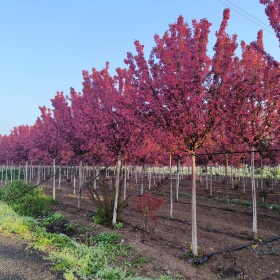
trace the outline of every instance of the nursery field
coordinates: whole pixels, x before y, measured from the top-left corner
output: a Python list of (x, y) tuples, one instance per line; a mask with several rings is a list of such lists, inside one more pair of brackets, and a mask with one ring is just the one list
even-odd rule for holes
[[(280, 192), (278, 184), (272, 190), (266, 187), (265, 204), (259, 188), (257, 189), (258, 197), (258, 229), (259, 241), (252, 240), (252, 210), (250, 180), (247, 181), (245, 195), (241, 181), (229, 185), (228, 195), (229, 199), (229, 206), (225, 198), (225, 182), (217, 178), (212, 181), (213, 192), (211, 198), (206, 187), (206, 181), (197, 180), (197, 227), (199, 257), (195, 263), (191, 256), (191, 183), (185, 175), (180, 182), (178, 203), (174, 200), (173, 220), (169, 218), (170, 206), (170, 181), (167, 177), (150, 188), (150, 192), (156, 197), (164, 199), (163, 206), (155, 212), (157, 223), (150, 219), (144, 231), (144, 217), (136, 209), (132, 198), (140, 195), (141, 183), (131, 176), (127, 183), (128, 206), (124, 210), (121, 216), (122, 223), (118, 230), (93, 223), (93, 215), (95, 208), (88, 195), (88, 188), (83, 188), (80, 209), (76, 208), (78, 204), (77, 195), (73, 193), (73, 184), (70, 180), (62, 179), (60, 189), (56, 191), (56, 199), (60, 202), (55, 206), (56, 210), (79, 225), (91, 227), (96, 234), (100, 232), (114, 230), (121, 234), (124, 243), (134, 246), (138, 254), (131, 259), (120, 261), (119, 266), (143, 276), (153, 279), (161, 275), (169, 275), (174, 279), (280, 279)], [(52, 182), (47, 182), (42, 185), (46, 193), (51, 196), (53, 192)], [(86, 236), (76, 235), (74, 231), (72, 238), (79, 240), (86, 239)], [(148, 176), (144, 182), (144, 192), (148, 190)]]

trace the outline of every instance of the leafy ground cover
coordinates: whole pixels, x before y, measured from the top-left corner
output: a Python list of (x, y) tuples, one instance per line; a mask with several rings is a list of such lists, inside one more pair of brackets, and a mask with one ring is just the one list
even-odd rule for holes
[[(128, 190), (130, 198), (117, 227), (105, 227), (94, 222), (94, 212), (95, 208), (88, 196), (87, 190), (83, 189), (81, 207), (77, 210), (77, 196), (73, 194), (73, 187), (65, 181), (61, 186), (61, 190), (57, 192), (57, 202), (54, 206), (56, 213), (40, 221), (46, 230), (38, 229), (38, 225), (35, 226), (35, 236), (40, 236), (40, 242), (32, 242), (36, 249), (46, 245), (54, 232), (61, 238), (57, 242), (64, 248), (57, 254), (50, 254), (50, 259), (54, 262), (55, 268), (65, 270), (67, 279), (82, 279), (90, 271), (102, 279), (121, 279), (125, 277), (135, 279), (137, 274), (150, 279), (280, 279), (280, 274), (278, 266), (280, 259), (280, 239), (267, 240), (280, 235), (279, 192), (278, 186), (268, 194), (264, 205), (260, 196), (258, 203), (258, 224), (260, 240), (256, 242), (251, 239), (252, 215), (250, 199), (250, 187), (246, 191), (246, 195), (236, 188), (229, 190), (230, 205), (226, 204), (224, 185), (218, 180), (213, 182), (213, 197), (209, 197), (209, 192), (201, 183), (198, 187), (197, 209), (198, 225), (198, 250), (202, 259), (207, 260), (199, 265), (193, 265), (193, 260), (191, 254), (191, 219), (190, 182), (185, 179), (181, 182), (179, 202), (175, 202), (173, 219), (169, 219), (169, 184), (168, 179), (160, 188), (153, 192), (153, 195), (164, 199), (163, 206), (155, 212), (157, 224), (151, 220), (145, 231), (143, 214), (138, 211), (133, 204), (133, 197), (139, 195), (141, 186), (130, 179)], [(113, 265), (108, 268), (91, 265), (96, 257), (94, 252), (87, 249), (95, 246), (99, 256), (98, 261)], [(83, 264), (81, 273), (74, 272), (77, 266), (81, 266), (79, 259), (81, 255), (87, 256), (87, 265)], [(51, 183), (43, 187), (47, 194), (52, 195), (52, 188)], [(244, 248), (237, 250), (229, 250), (243, 245)], [(83, 243), (79, 250), (74, 244)], [(65, 235), (69, 236), (71, 241), (64, 239)], [(17, 233), (19, 229), (12, 229), (11, 232)], [(113, 278), (108, 278), (104, 273), (110, 274)]]
[[(191, 199), (190, 195), (191, 182), (185, 179), (181, 182), (179, 202), (175, 202), (173, 219), (169, 219), (169, 181), (165, 179), (165, 185), (153, 192), (156, 197), (165, 198), (163, 206), (155, 213), (157, 217), (157, 223), (150, 221), (146, 230), (144, 230), (145, 221), (142, 214), (133, 206), (133, 197), (139, 196), (141, 188), (141, 183), (136, 184), (133, 177), (129, 183), (128, 192), (130, 196), (128, 207), (124, 209), (121, 221), (122, 225), (119, 230), (109, 228), (121, 234), (125, 244), (133, 246), (137, 252), (136, 256), (131, 255), (129, 259), (120, 259), (117, 265), (124, 268), (132, 274), (139, 274), (154, 279), (163, 275), (172, 279), (280, 279), (280, 272), (276, 265), (280, 260), (280, 244), (279, 239), (265, 243), (269, 238), (280, 236), (279, 187), (274, 188), (273, 192), (269, 191), (264, 205), (260, 196), (258, 199), (258, 228), (260, 240), (256, 242), (252, 240), (252, 210), (250, 186), (248, 182), (245, 195), (241, 189), (233, 188), (229, 190), (229, 207), (226, 201), (224, 183), (218, 180), (213, 182), (213, 196), (209, 197), (209, 192), (201, 182), (198, 184), (197, 195), (198, 241), (199, 251), (201, 258), (206, 257), (207, 261), (195, 266), (191, 257)], [(96, 233), (108, 230), (107, 227), (93, 223), (94, 215), (94, 206), (88, 197), (87, 190), (83, 189), (81, 209), (77, 209), (77, 199), (70, 184), (65, 183), (57, 194), (60, 203), (56, 205), (57, 211), (86, 227), (91, 226)], [(51, 194), (51, 186), (45, 185), (44, 189)], [(244, 248), (237, 250), (229, 250), (243, 245)], [(145, 187), (149, 184), (145, 182)]]

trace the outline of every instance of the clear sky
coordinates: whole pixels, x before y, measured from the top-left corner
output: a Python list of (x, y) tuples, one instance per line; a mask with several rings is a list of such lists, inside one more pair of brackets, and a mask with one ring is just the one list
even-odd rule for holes
[(153, 35), (157, 33), (161, 36), (168, 28), (168, 24), (175, 22), (180, 14), (190, 25), (192, 19), (207, 18), (212, 24), (208, 49), (210, 55), (215, 42), (215, 33), (219, 28), (222, 18), (223, 10), (229, 6), (231, 7), (231, 17), (227, 31), (231, 34), (238, 33), (238, 41), (244, 40), (247, 44), (255, 40), (259, 29), (264, 29), (264, 41), (266, 50), (278, 60), (280, 60), (280, 53), (279, 44), (269, 24), (264, 11), (264, 6), (259, 4), (259, 0), (146, 0), (138, 1), (126, 0), (0, 0), (0, 135), (9, 134), (13, 127), (21, 125), (33, 125), (40, 114), (38, 106), (44, 106), (51, 107), (50, 99), (54, 97), (57, 91), (63, 91), (68, 95), (70, 87), (74, 87), (77, 91), (82, 91), (82, 70), (89, 70), (93, 67), (100, 70), (105, 66), (106, 60), (110, 62), (111, 74), (118, 67), (125, 67), (123, 60), (128, 52), (135, 53), (133, 45), (135, 38), (145, 45), (145, 51), (147, 56), (154, 45)]

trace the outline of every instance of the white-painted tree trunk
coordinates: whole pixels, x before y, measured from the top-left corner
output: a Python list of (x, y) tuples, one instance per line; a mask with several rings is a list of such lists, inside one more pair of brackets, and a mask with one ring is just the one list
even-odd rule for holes
[(141, 195), (143, 195), (144, 191), (144, 180), (145, 166), (146, 165), (142, 164), (141, 175)]
[(62, 189), (61, 188), (61, 166), (59, 166), (59, 177), (58, 186), (58, 190)]
[(74, 167), (73, 174), (73, 193), (75, 196), (76, 192), (76, 167)]
[(125, 201), (127, 197), (127, 173), (128, 171), (126, 167), (124, 168), (124, 172), (123, 187), (123, 197)]
[(179, 199), (179, 192), (180, 176), (180, 158), (178, 158), (177, 161), (177, 172), (176, 176), (177, 174), (176, 179), (176, 200), (178, 203)]
[(170, 164), (169, 162), (170, 167), (169, 165), (170, 171), (170, 219), (173, 219), (173, 193), (172, 178), (172, 156), (170, 152)]
[(117, 211), (118, 207), (119, 189), (120, 172), (121, 168), (121, 155), (118, 155), (117, 168), (115, 183), (115, 197), (113, 213), (113, 218), (112, 222), (113, 226), (116, 224), (117, 220)]
[(56, 189), (55, 183), (56, 179), (55, 181), (56, 170), (55, 159), (53, 159), (53, 173), (52, 177), (53, 181), (53, 199), (57, 198), (56, 197), (56, 190), (55, 187)]
[(261, 154), (260, 159), (260, 181), (261, 191), (263, 191), (263, 158)]
[(254, 170), (254, 146), (252, 146), (251, 149), (251, 172), (252, 190), (252, 194), (253, 212), (253, 238), (256, 239), (257, 237), (257, 208), (256, 191), (255, 183)]
[(83, 180), (83, 165), (82, 160), (80, 160), (79, 171), (79, 181), (78, 196), (78, 209), (80, 209), (81, 201), (82, 184)]
[(28, 177), (28, 161), (26, 161), (25, 166), (25, 183), (27, 183)]
[(193, 256), (197, 256), (198, 255), (197, 246), (197, 228), (196, 209), (196, 167), (195, 156), (193, 153), (191, 157), (192, 161), (192, 203), (191, 207), (192, 223), (192, 250)]
[(210, 166), (210, 197), (214, 196), (213, 195), (213, 168), (214, 167)]

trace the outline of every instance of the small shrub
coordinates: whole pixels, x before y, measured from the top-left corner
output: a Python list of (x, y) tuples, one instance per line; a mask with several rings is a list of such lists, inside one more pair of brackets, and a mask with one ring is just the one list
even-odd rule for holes
[(32, 246), (36, 249), (40, 250), (45, 251), (48, 246), (52, 246), (60, 248), (73, 248), (74, 246), (73, 244), (67, 236), (53, 233), (48, 233), (45, 228), (43, 228), (39, 226), (37, 226), (34, 233), (33, 234), (34, 241)]
[(42, 189), (34, 188), (34, 186), (20, 181), (16, 181), (11, 183), (10, 183), (1, 191), (0, 195), (0, 199), (4, 201), (14, 209), (14, 211), (21, 215), (26, 216), (34, 217), (43, 216), (49, 215), (51, 211), (51, 206), (55, 200), (45, 195)]
[(119, 222), (120, 223), (116, 223), (114, 226), (115, 229), (120, 230), (123, 228), (123, 223)]
[(147, 227), (148, 218), (150, 218), (156, 222), (157, 222), (157, 217), (154, 213), (154, 212), (162, 207), (164, 199), (153, 197), (151, 193), (145, 193), (141, 196), (135, 197), (133, 199), (133, 204), (137, 211), (142, 213), (144, 217), (144, 229), (148, 228)]
[[(94, 213), (93, 221), (99, 224), (110, 225), (112, 222), (116, 188), (114, 186), (114, 181), (111, 187), (103, 174), (98, 181), (99, 190), (97, 189), (89, 188), (89, 197), (97, 209)], [(124, 208), (128, 206), (127, 201), (122, 199), (122, 195), (119, 195), (118, 206), (117, 211), (117, 215), (119, 218)], [(122, 186), (122, 182), (120, 182), (120, 187), (119, 192), (121, 193)]]
[(213, 229), (211, 224), (207, 224), (206, 229), (208, 232), (212, 232)]
[(104, 232), (99, 234), (95, 237), (95, 241), (98, 243), (99, 242), (105, 244), (114, 244), (119, 243), (121, 239), (120, 237), (117, 233), (113, 232)]
[(49, 216), (49, 217), (44, 218), (41, 223), (42, 223), (43, 227), (44, 226), (50, 225), (59, 221), (63, 219), (65, 217), (61, 214), (56, 212), (54, 214)]

